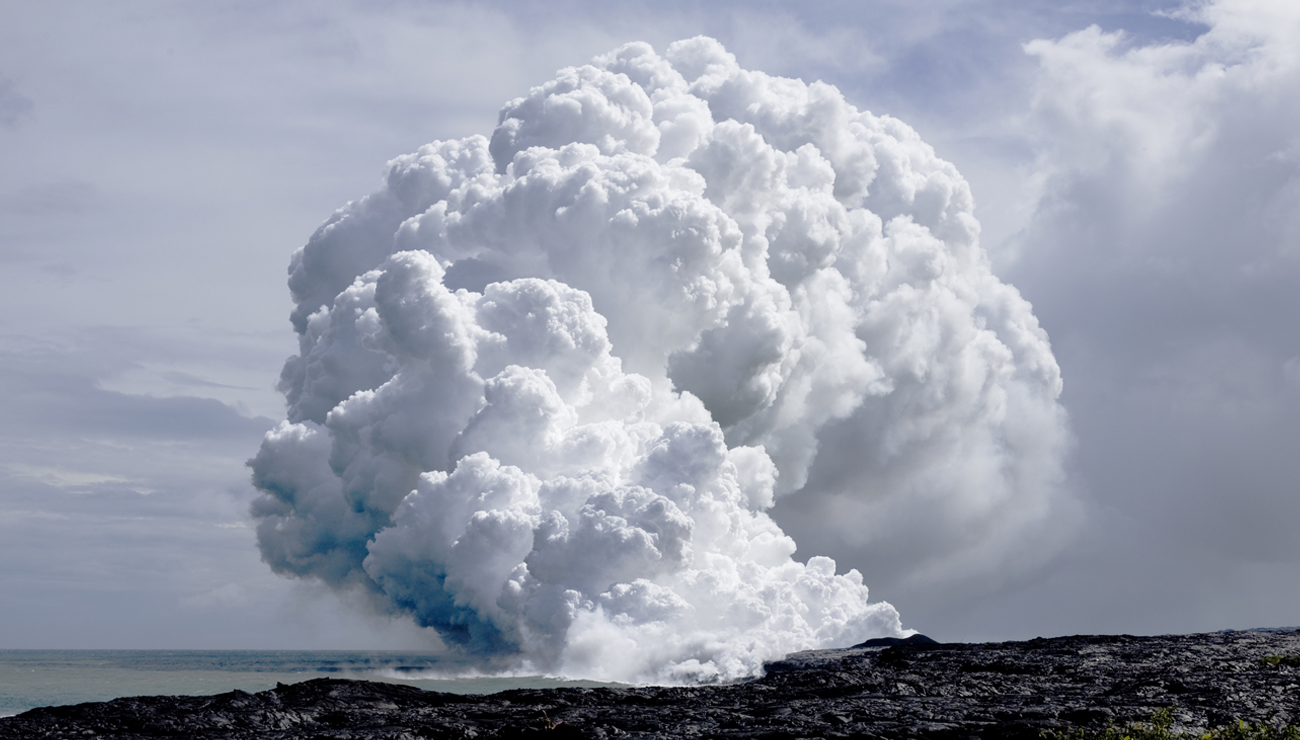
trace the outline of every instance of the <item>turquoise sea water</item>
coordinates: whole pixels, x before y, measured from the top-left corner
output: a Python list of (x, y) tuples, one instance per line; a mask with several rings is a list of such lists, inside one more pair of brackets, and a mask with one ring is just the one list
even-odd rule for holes
[(516, 688), (610, 685), (542, 677), (478, 678), (444, 678), (455, 670), (431, 654), (370, 651), (183, 651), (161, 650), (0, 650), (0, 717), (14, 715), (35, 707), (74, 704), (131, 696), (160, 695), (212, 695), (238, 689), (252, 693), (276, 687), (277, 682), (292, 683), (320, 677), (351, 678), (407, 684), (429, 690), (463, 694), (484, 694)]

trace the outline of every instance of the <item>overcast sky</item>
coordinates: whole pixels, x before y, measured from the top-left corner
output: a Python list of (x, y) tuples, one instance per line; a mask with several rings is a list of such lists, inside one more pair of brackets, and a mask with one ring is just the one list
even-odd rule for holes
[(874, 598), (893, 602), (907, 626), (942, 640), (1016, 639), (1075, 633), (1168, 633), (1300, 624), (1300, 176), (1300, 7), (1289, 0), (1223, 0), (1190, 6), (1142, 0), (655, 3), (223, 2), (0, 2), (0, 557), (0, 648), (164, 648), (418, 647), (419, 630), (275, 575), (260, 561), (248, 508), (255, 495), (245, 463), (285, 409), (275, 384), (285, 358), (296, 351), (285, 278), (289, 257), (335, 209), (378, 188), (385, 162), (433, 140), (491, 133), (502, 105), (569, 67), (636, 39), (658, 48), (703, 33), (718, 38), (746, 69), (834, 84), (858, 108), (903, 119), (969, 180), (994, 272), (1031, 302), (1060, 364), (1073, 439), (1067, 487), (1080, 503), (1059, 530), (1076, 532), (1052, 557), (1025, 550), (1014, 567), (955, 583), (909, 578), (903, 560), (819, 531), (818, 522), (778, 506), (773, 516), (800, 543), (798, 558), (824, 554), (862, 572)]

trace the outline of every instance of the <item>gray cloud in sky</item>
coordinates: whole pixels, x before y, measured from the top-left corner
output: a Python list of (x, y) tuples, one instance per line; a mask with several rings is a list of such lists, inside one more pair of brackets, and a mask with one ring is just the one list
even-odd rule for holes
[[(105, 390), (97, 382), (115, 362), (111, 353), (79, 351), (62, 342), (31, 343), (7, 334), (0, 356), (0, 382), (5, 389), (0, 405), (6, 423), (0, 429), (0, 547), (7, 565), (0, 579), (5, 591), (16, 596), (0, 614), (6, 632), (27, 635), (21, 644), (30, 647), (128, 647), (189, 641), (168, 624), (182, 623), (174, 596), (217, 587), (239, 572), (242, 537), (237, 536), (249, 494), (238, 472), (248, 444), (270, 425), (270, 420), (247, 418), (212, 398), (157, 398)], [(206, 623), (219, 644), (226, 628), (199, 617), (194, 626)], [(131, 355), (128, 336), (113, 331), (119, 343), (117, 353)], [(98, 615), (92, 624), (75, 625), (79, 612)], [(243, 557), (243, 566), (252, 571), (257, 558)], [(249, 589), (263, 595), (267, 589), (250, 581)], [(222, 562), (234, 567), (234, 573), (222, 573)], [(146, 616), (129, 619), (135, 609)]]
[(0, 212), (18, 215), (27, 215), (43, 217), (53, 217), (78, 214), (92, 207), (96, 196), (95, 187), (86, 181), (67, 180), (61, 182), (36, 184), (28, 186), (17, 192), (0, 195)]
[(34, 108), (34, 101), (21, 92), (14, 81), (0, 77), (0, 125), (9, 128), (15, 127), (23, 119), (31, 115)]
[[(1116, 545), (1140, 564), (1152, 547), (1185, 557), (1186, 567), (1159, 569), (1175, 601), (1218, 615), (1218, 622), (1245, 627), (1239, 587), (1268, 572), (1279, 594), (1299, 594), (1300, 535), (1285, 523), (1300, 518), (1299, 467), (1290, 451), (1300, 446), (1300, 390), (1291, 371), (1300, 348), (1295, 319), (1300, 313), (1300, 160), (1294, 156), (1300, 109), (1300, 67), (1293, 51), (1300, 15), (1289, 3), (1251, 7), (1222, 1), (1182, 14), (1211, 29), (1194, 40), (1157, 44), (1134, 43), (1121, 33), (1088, 28), (1054, 41), (1036, 41), (1025, 48), (1041, 65), (1036, 97), (1028, 123), (1039, 145), (1037, 208), (1015, 245), (1022, 259), (1007, 273), (1023, 287), (1048, 326), (1068, 377), (1065, 397), (1081, 440), (1077, 464), (1091, 494), (1118, 529), (1124, 516), (1138, 519), (1147, 545)], [(1252, 619), (1294, 623), (1298, 599), (1289, 597)], [(1189, 617), (1165, 628), (1191, 629), (1207, 623)], [(1138, 629), (1161, 629), (1149, 616)]]
[(68, 332), (34, 341), (8, 333), (0, 341), (0, 413), (0, 554), (7, 566), (0, 574), (0, 589), (11, 595), (0, 612), (0, 625), (12, 644), (30, 648), (278, 648), (288, 643), (308, 647), (426, 647), (437, 644), (436, 638), (391, 621), (357, 615), (304, 586), (287, 589), (259, 561), (247, 508), (254, 494), (244, 462), (273, 420), (244, 414), (212, 398), (182, 395), (161, 397), (106, 389), (130, 364), (165, 361), (171, 354), (201, 359), (205, 352), (185, 339), (114, 327), (99, 327), (84, 333)]
[[(12, 647), (70, 645), (75, 638), (122, 646), (260, 645), (411, 645), (430, 638), (270, 575), (259, 561), (246, 503), (255, 495), (243, 464), (267, 420), (284, 413), (273, 383), (294, 345), (283, 271), (287, 257), (334, 208), (368, 189), (385, 161), (435, 138), (453, 139), (491, 131), (502, 102), (552, 78), (553, 72), (639, 38), (658, 48), (701, 33), (718, 38), (745, 69), (834, 84), (854, 107), (904, 120), (969, 182), (984, 248), (998, 276), (1031, 303), (1059, 363), (1074, 442), (1065, 482), (1086, 508), (1075, 537), (1051, 560), (1031, 545), (1008, 568), (933, 589), (908, 563), (944, 544), (891, 527), (894, 547), (816, 526), (840, 505), (827, 497), (818, 516), (778, 502), (773, 519), (800, 544), (796, 560), (823, 554), (862, 572), (873, 596), (897, 605), (906, 624), (944, 639), (1010, 638), (1069, 632), (1161, 632), (1292, 623), (1300, 609), (1294, 535), (1299, 354), (1295, 329), (1298, 74), (1286, 40), (1296, 38), (1294, 4), (1218, 0), (1181, 13), (1173, 1), (870, 3), (536, 3), (288, 3), (264, 7), (218, 2), (176, 11), (143, 0), (128, 3), (8, 4), (0, 13), (0, 252), (0, 318), (8, 392), (0, 453), (3, 557), (32, 567), (7, 570), (0, 624)], [(452, 277), (470, 288), (486, 276), (467, 261)], [(104, 616), (93, 628), (74, 617), (87, 602)], [(110, 564), (84, 578), (87, 560)]]

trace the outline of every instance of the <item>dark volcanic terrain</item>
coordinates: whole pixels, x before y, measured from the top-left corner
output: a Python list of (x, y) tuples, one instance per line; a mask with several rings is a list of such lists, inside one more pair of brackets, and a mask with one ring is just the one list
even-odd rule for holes
[(722, 686), (521, 690), (480, 697), (439, 694), (399, 685), (320, 679), (253, 694), (238, 691), (209, 697), (148, 697), (34, 710), (0, 721), (0, 738), (274, 738), (278, 739), (465, 738), (837, 738), (1038, 738), (1043, 731), (1145, 720), (1157, 709), (1171, 707), (1179, 729), (1203, 729), (1242, 720), (1255, 724), (1283, 725), (1300, 723), (1300, 630), (1274, 630), (1160, 637), (1082, 636), (986, 644), (927, 644), (920, 641), (798, 653), (768, 666), (764, 679)]

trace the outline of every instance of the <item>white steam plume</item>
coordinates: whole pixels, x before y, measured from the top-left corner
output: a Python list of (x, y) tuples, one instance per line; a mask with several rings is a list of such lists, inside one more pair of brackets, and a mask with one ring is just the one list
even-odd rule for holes
[(834, 88), (743, 71), (715, 40), (697, 38), (672, 44), (661, 58), (646, 44), (627, 45), (507, 103), (493, 136), (431, 143), (390, 163), (384, 188), (339, 210), (294, 256), (289, 272), (301, 349), (282, 372), (290, 419), (268, 434), (251, 467), (262, 496), (254, 505), (263, 557), (278, 572), (366, 590), (382, 608), (407, 613), (465, 649), (521, 669), (627, 681), (720, 680), (755, 674), (764, 661), (794, 650), (853, 643), (872, 636), (905, 634), (891, 605), (869, 602), (858, 571), (838, 575), (831, 559), (792, 560), (795, 545), (765, 513), (779, 496), (803, 496), (827, 434), (843, 459), (828, 493), (851, 495), (859, 486), (881, 501), (941, 487), (952, 470), (983, 476), (959, 506), (982, 513), (1025, 483), (1027, 465), (1012, 438), (1033, 425), (1007, 421), (1035, 414), (1060, 425), (1058, 367), (1027, 303), (993, 276), (978, 243), (969, 190), (957, 172), (900, 122), (857, 111)]

